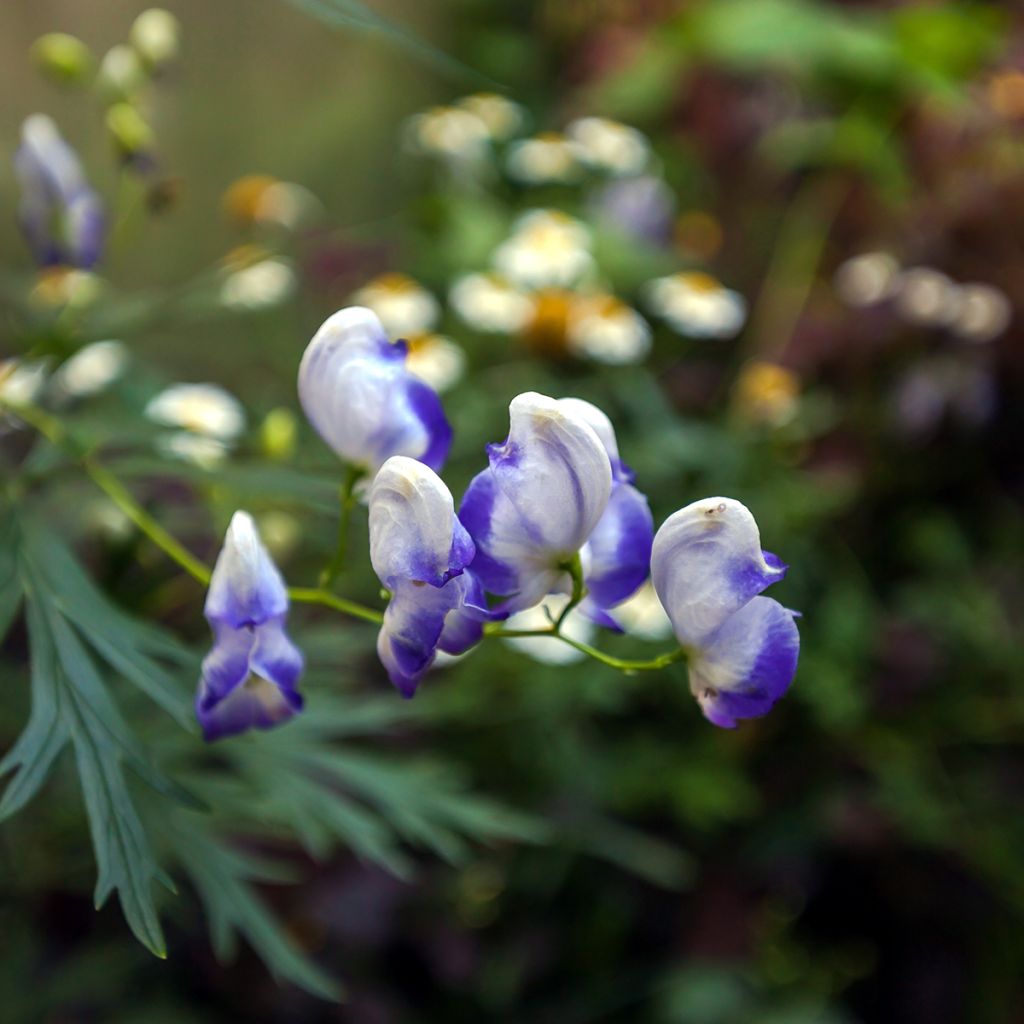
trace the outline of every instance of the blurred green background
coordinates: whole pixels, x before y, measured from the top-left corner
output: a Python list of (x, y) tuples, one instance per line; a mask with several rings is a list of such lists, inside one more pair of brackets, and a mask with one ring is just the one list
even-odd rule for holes
[[(414, 702), (354, 730), (361, 751), (441, 761), (484, 794), (547, 823), (539, 841), (472, 844), (447, 863), (417, 851), (415, 875), (404, 881), (338, 847), (316, 862), (287, 838), (251, 842), (284, 858), (302, 881), (262, 891), (295, 941), (349, 990), (341, 1006), (274, 982), (248, 949), (226, 967), (214, 960), (193, 900), (167, 901), (169, 961), (156, 961), (132, 941), (115, 907), (91, 909), (92, 864), (80, 813), (61, 781), (1, 831), (0, 1016), (12, 1021), (496, 1021), (769, 1024), (1024, 1021), (1024, 413), (1024, 357), (1018, 300), (1024, 277), (1024, 20), (1013, 6), (978, 3), (606, 0), (370, 2), (419, 44), (338, 26), (282, 0), (167, 3), (182, 24), (182, 48), (146, 110), (157, 135), (159, 169), (145, 185), (174, 197), (160, 213), (133, 221), (100, 270), (117, 293), (156, 303), (254, 238), (222, 214), (222, 193), (242, 175), (266, 174), (305, 186), (323, 205), (319, 225), (282, 243), (299, 274), (297, 294), (283, 305), (242, 315), (186, 307), (114, 321), (150, 376), (125, 390), (128, 406), (155, 381), (217, 381), (242, 398), (254, 422), (275, 406), (298, 410), (293, 381), (301, 352), (321, 319), (382, 270), (409, 272), (441, 297), (525, 208), (551, 204), (585, 217), (587, 204), (574, 189), (459, 181), (411, 154), (402, 141), (406, 117), (474, 91), (499, 91), (526, 107), (532, 130), (558, 129), (585, 113), (617, 118), (644, 131), (677, 204), (670, 242), (656, 247), (602, 234), (597, 247), (607, 281), (638, 305), (646, 279), (684, 267), (709, 272), (748, 299), (751, 316), (735, 341), (696, 340), (657, 327), (648, 360), (622, 368), (563, 358), (512, 339), (474, 334), (449, 312), (443, 330), (466, 350), (470, 370), (444, 398), (458, 438), (445, 477), (456, 497), (482, 463), (482, 444), (505, 436), (508, 400), (521, 390), (586, 396), (607, 410), (658, 521), (703, 495), (734, 495), (755, 511), (765, 545), (792, 566), (778, 598), (801, 613), (802, 661), (790, 695), (766, 718), (725, 733), (702, 720), (681, 669), (628, 678), (595, 663), (547, 666), (494, 643), (429, 678)], [(35, 272), (16, 230), (12, 155), (26, 115), (52, 113), (108, 198), (123, 186), (95, 101), (47, 82), (31, 65), (29, 47), (45, 31), (73, 32), (99, 54), (123, 39), (142, 3), (11, 0), (0, 15), (0, 261), (6, 276), (0, 357), (26, 349), (23, 307), (10, 296), (31, 288)], [(110, 544), (69, 523), (97, 579), (116, 600), (160, 618), (198, 651), (206, 643), (199, 598), (143, 545)], [(373, 629), (307, 614), (294, 627), (311, 661), (308, 717), (317, 715), (317, 693), (398, 703), (373, 657)], [(294, 514), (305, 545), (281, 555), (288, 578), (308, 579), (332, 548), (331, 457), (304, 426), (289, 476), (324, 484), (311, 508), (269, 488), (244, 496), (256, 511)], [(997, 290), (1008, 320), (997, 332), (958, 330), (936, 315), (912, 276), (872, 299), (857, 257), (884, 251), (898, 267), (941, 271), (940, 290), (977, 282)], [(157, 485), (152, 499), (161, 519), (209, 557), (238, 494), (228, 473), (220, 486)], [(2, 662), (10, 703), (0, 721), (4, 749), (25, 719), (23, 651), (16, 636)], [(375, 599), (362, 542), (346, 580), (353, 596)], [(782, 392), (749, 375), (751, 364), (783, 368)], [(608, 639), (608, 649), (640, 656), (655, 649), (630, 637)], [(237, 462), (259, 461), (255, 428)], [(140, 583), (134, 560), (160, 579)]]

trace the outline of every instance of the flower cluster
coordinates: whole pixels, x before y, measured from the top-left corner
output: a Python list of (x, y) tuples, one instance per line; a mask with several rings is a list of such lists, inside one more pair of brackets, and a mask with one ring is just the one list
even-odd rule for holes
[[(487, 447), (487, 465), (472, 480), (458, 506), (440, 475), (452, 435), (436, 393), (408, 369), (406, 343), (390, 339), (377, 315), (363, 306), (338, 311), (318, 330), (303, 356), (298, 377), (299, 398), (310, 422), (355, 475), (366, 481), (371, 565), (389, 596), (376, 645), (380, 659), (396, 689), (410, 698), (440, 653), (463, 654), (490, 633), (516, 637), (506, 619), (548, 613), (550, 624), (526, 632), (560, 639), (586, 654), (590, 648), (560, 629), (569, 616), (618, 631), (636, 621), (653, 631), (649, 577), (689, 665), (691, 688), (708, 720), (725, 727), (766, 713), (786, 690), (795, 674), (799, 640), (792, 612), (760, 593), (786, 574), (780, 559), (762, 550), (753, 515), (736, 500), (711, 497), (675, 512), (654, 535), (653, 515), (620, 453), (613, 425), (603, 412), (584, 400), (523, 393), (511, 400), (508, 438)], [(274, 724), (301, 708), (296, 685), (302, 659), (283, 631), (288, 595), (249, 515), (237, 512), (214, 571), (206, 608), (217, 642), (205, 663), (197, 707), (207, 738)]]

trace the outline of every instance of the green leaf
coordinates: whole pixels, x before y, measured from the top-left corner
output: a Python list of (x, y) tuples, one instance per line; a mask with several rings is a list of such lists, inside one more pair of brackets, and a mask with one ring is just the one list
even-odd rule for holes
[(126, 765), (155, 790), (190, 808), (202, 806), (192, 795), (156, 769), (114, 703), (87, 644), (168, 710), (176, 711), (174, 680), (149, 655), (180, 658), (172, 642), (158, 631), (135, 622), (112, 606), (90, 581), (64, 544), (44, 527), (22, 517), (7, 532), (6, 557), (13, 558), (26, 602), (32, 691), (32, 705), (28, 723), (16, 743), (0, 763), (0, 773), (14, 772), (0, 800), (0, 821), (19, 810), (38, 793), (63, 749), (70, 743), (73, 748), (98, 869), (95, 899), (98, 908), (116, 890), (127, 922), (141, 942), (158, 956), (165, 957), (165, 945), (151, 889), (155, 879), (174, 892), (174, 885), (158, 865), (129, 790), (125, 769)]
[(252, 947), (276, 977), (287, 979), (318, 997), (329, 1000), (338, 1000), (342, 994), (339, 984), (309, 961), (288, 938), (250, 885), (249, 881), (274, 880), (276, 873), (266, 870), (260, 862), (231, 849), (223, 839), (204, 830), (202, 821), (190, 820), (186, 828), (182, 822), (166, 832), (177, 858), (193, 882), (208, 916), (212, 943), (219, 960), (228, 960), (234, 955), (237, 935), (241, 935)]
[(497, 84), (493, 80), (462, 63), (418, 36), (408, 29), (389, 20), (358, 0), (288, 0), (294, 6), (332, 27), (372, 35), (377, 35), (444, 73), (463, 79), (467, 78), (493, 87)]
[(0, 642), (4, 638), (21, 604), (22, 590), (15, 553), (16, 535), (16, 522), (13, 509), (0, 507)]

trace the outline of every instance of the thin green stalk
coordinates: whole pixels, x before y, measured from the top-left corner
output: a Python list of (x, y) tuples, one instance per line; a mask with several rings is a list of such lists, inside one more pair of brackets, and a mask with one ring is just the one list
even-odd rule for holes
[(556, 632), (560, 631), (563, 624), (571, 611), (581, 603), (587, 592), (583, 579), (582, 565), (579, 552), (576, 552), (570, 560), (563, 567), (572, 577), (572, 589), (570, 599), (557, 618), (553, 623), (553, 627)]
[(321, 574), (319, 584), (321, 589), (328, 590), (344, 567), (347, 555), (347, 546), (351, 514), (356, 504), (355, 489), (359, 481), (365, 474), (365, 469), (350, 465), (347, 469), (345, 477), (339, 489), (340, 510), (336, 551), (331, 561)]
[(296, 603), (317, 604), (325, 606), (370, 623), (379, 624), (383, 623), (383, 613), (353, 601), (338, 596), (321, 588), (290, 588), (288, 592), (289, 598)]

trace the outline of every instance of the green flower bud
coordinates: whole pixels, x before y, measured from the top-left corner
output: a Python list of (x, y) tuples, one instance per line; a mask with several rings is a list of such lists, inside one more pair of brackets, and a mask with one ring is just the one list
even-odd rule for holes
[(151, 128), (136, 108), (129, 103), (119, 102), (110, 107), (107, 113), (106, 124), (121, 154), (130, 158), (153, 150), (155, 139)]
[(173, 59), (177, 54), (179, 48), (180, 26), (178, 20), (169, 12), (160, 8), (152, 8), (145, 11), (138, 16), (132, 26), (129, 37), (131, 44), (142, 59), (152, 67), (157, 67)]
[(145, 68), (138, 54), (127, 45), (120, 44), (111, 48), (102, 59), (97, 78), (97, 87), (103, 97), (111, 103), (132, 98), (147, 80), (148, 76)]
[(288, 408), (280, 407), (269, 411), (261, 426), (261, 445), (266, 457), (278, 461), (287, 461), (294, 455), (297, 438), (297, 421), (294, 413)]
[(31, 48), (31, 55), (38, 68), (50, 79), (62, 85), (74, 85), (83, 82), (92, 69), (94, 58), (88, 47), (76, 37), (63, 33), (49, 33), (37, 39)]

